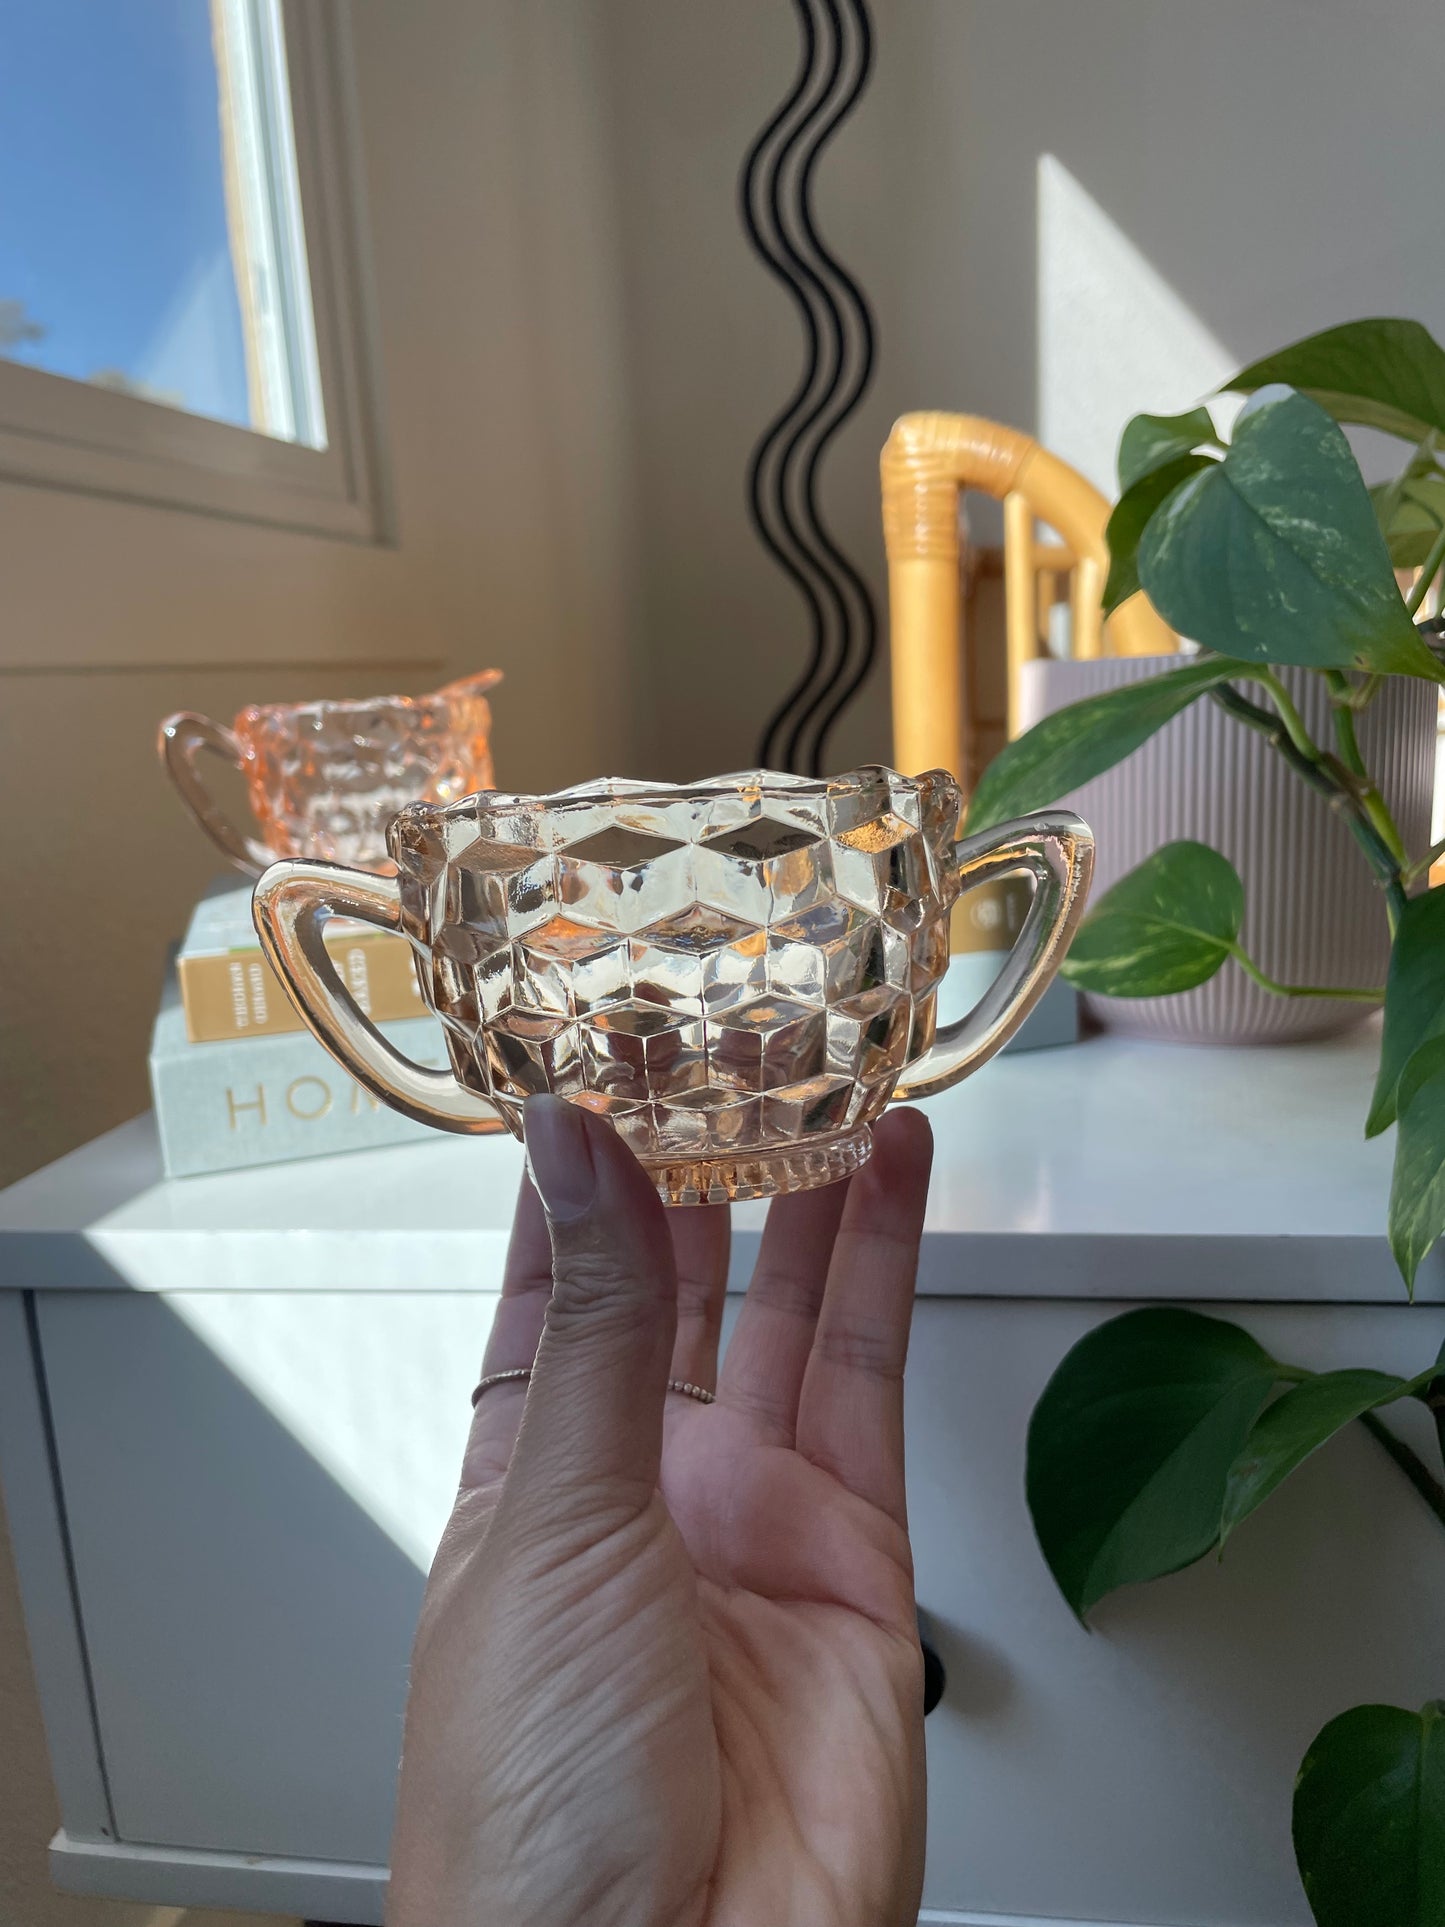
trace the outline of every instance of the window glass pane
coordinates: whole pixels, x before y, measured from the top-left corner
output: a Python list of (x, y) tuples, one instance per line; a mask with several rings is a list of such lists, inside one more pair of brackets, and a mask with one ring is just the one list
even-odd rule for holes
[(326, 441), (297, 184), (279, 0), (0, 0), (0, 357), (317, 448)]

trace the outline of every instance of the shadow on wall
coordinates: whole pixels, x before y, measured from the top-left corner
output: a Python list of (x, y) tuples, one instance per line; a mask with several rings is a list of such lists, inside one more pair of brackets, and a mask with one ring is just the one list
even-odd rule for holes
[[(1116, 493), (1115, 454), (1122, 425), (1139, 407), (1163, 414), (1183, 411), (1214, 390), (1242, 365), (1059, 159), (1044, 153), (1037, 164), (1039, 437), (1045, 446), (1080, 469), (1110, 501)], [(1226, 424), (1238, 410), (1240, 398), (1230, 398), (1217, 410), (1217, 419)]]

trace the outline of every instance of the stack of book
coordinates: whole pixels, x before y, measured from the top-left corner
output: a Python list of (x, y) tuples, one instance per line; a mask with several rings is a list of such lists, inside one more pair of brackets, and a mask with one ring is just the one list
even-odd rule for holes
[[(435, 1134), (384, 1105), (354, 1081), (307, 1032), (260, 951), (251, 915), (249, 886), (240, 885), (201, 898), (173, 962), (151, 1040), (150, 1077), (165, 1170), (174, 1177), (430, 1138)], [(326, 927), (325, 944), (356, 1001), (397, 1048), (420, 1064), (440, 1067), (447, 1062), (442, 1030), (421, 1001), (411, 948), (402, 937), (353, 922), (333, 919)]]

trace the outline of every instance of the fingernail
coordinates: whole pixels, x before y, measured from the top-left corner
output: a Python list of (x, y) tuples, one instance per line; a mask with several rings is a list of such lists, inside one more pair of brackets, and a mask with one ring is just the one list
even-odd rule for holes
[(526, 1155), (533, 1182), (549, 1218), (556, 1222), (569, 1222), (581, 1217), (592, 1206), (596, 1189), (596, 1178), (583, 1110), (564, 1100), (548, 1094), (529, 1098), (523, 1112)]

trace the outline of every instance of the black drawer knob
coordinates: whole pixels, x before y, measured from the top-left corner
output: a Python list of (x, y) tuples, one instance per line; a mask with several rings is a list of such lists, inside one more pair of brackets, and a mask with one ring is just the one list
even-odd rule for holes
[(934, 1640), (932, 1625), (928, 1615), (920, 1608), (917, 1613), (918, 1629), (924, 1664), (924, 1712), (925, 1718), (936, 1708), (944, 1696), (947, 1681), (946, 1670)]

